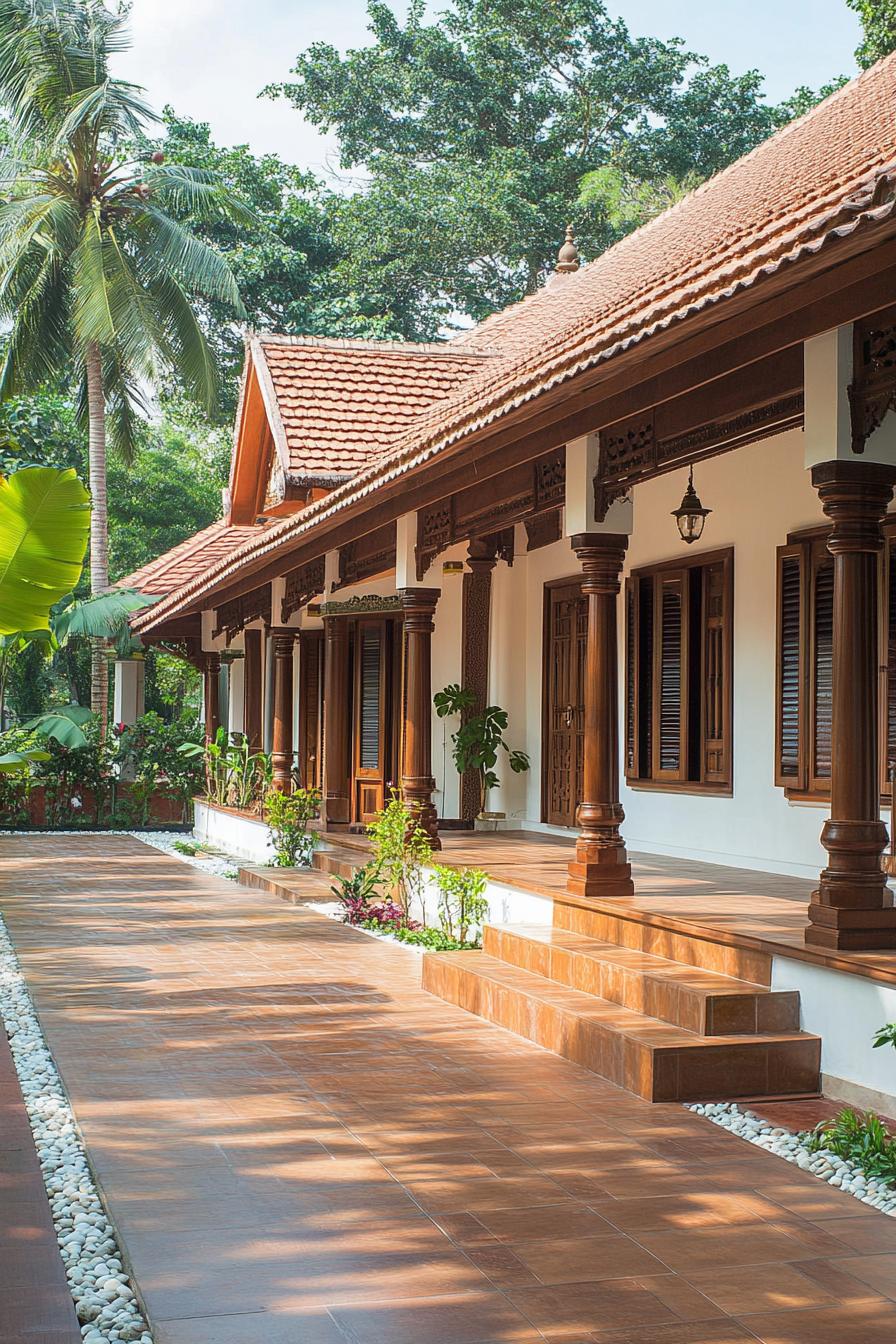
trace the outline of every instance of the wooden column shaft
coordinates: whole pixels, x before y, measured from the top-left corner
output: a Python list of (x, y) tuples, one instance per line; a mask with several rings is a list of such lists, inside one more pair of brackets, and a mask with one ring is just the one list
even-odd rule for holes
[(350, 769), (349, 752), (350, 735), (349, 731), (348, 624), (345, 618), (330, 616), (324, 618), (325, 640), (324, 671), (324, 748), (323, 752), (324, 814), (327, 824), (347, 825), (351, 817), (349, 790)]
[(583, 793), (576, 816), (580, 828), (575, 858), (569, 865), (568, 889), (575, 895), (590, 897), (617, 897), (633, 894), (631, 871), (620, 829), (624, 814), (619, 798), (619, 761), (617, 607), (628, 537), (621, 534), (579, 534), (571, 540), (583, 568), (582, 590), (588, 602), (584, 696)]
[(273, 787), (283, 792), (291, 791), (293, 755), (293, 655), (295, 631), (273, 631), (272, 635), (273, 647), (273, 720), (272, 743)]
[(211, 652), (204, 655), (204, 705), (205, 735), (207, 742), (214, 739), (220, 726), (220, 677), (221, 659), (219, 653)]
[[(476, 697), (476, 707), (461, 714), (463, 723), (487, 706), (490, 638), (490, 609), (492, 574), (497, 562), (494, 538), (471, 539), (468, 549), (467, 569), (463, 576), (462, 635), (462, 662), (461, 685)], [(460, 777), (460, 818), (470, 822), (478, 814), (481, 805), (479, 773), (471, 769)]]
[(404, 612), (405, 668), (405, 713), (403, 737), (402, 792), (405, 801), (416, 814), (420, 825), (426, 832), (434, 849), (440, 848), (437, 813), (432, 801), (435, 782), (432, 773), (431, 748), (432, 726), (431, 639), (434, 628), (434, 611), (441, 592), (437, 589), (413, 589), (399, 590)]
[(247, 629), (244, 634), (244, 732), (252, 752), (261, 751), (263, 743), (263, 695), (264, 673), (264, 649), (262, 631), (257, 629)]
[(834, 561), (834, 595), (832, 652), (831, 811), (820, 836), (829, 858), (811, 901), (806, 942), (832, 948), (896, 947), (896, 916), (880, 863), (888, 836), (880, 815), (879, 753), (879, 660), (878, 557), (883, 545), (882, 524), (896, 484), (896, 468), (856, 459), (822, 463), (812, 469), (812, 482), (833, 525), (827, 544)]

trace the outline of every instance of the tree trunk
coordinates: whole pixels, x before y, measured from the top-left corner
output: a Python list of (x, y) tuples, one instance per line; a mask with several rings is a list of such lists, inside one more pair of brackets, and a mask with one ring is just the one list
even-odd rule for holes
[[(95, 595), (109, 590), (108, 565), (108, 531), (105, 406), (101, 353), (95, 342), (87, 350), (86, 367), (89, 432), (89, 483), (92, 502), (89, 563), (91, 593)], [(91, 642), (91, 709), (100, 716), (101, 730), (105, 735), (108, 718), (108, 662), (106, 656), (107, 641), (94, 638)]]

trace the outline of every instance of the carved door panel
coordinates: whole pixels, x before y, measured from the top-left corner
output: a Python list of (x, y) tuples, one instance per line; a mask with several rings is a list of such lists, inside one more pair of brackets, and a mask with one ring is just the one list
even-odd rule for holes
[(387, 729), (388, 717), (390, 652), (387, 621), (382, 620), (361, 620), (356, 624), (354, 646), (354, 743), (353, 760), (355, 787), (354, 792), (354, 820), (365, 825), (384, 805), (390, 742)]
[(547, 589), (545, 632), (544, 735), (543, 751), (545, 764), (544, 777), (543, 819), (552, 824), (572, 827), (581, 793), (583, 755), (585, 642), (587, 618), (587, 599), (583, 598), (578, 583)]

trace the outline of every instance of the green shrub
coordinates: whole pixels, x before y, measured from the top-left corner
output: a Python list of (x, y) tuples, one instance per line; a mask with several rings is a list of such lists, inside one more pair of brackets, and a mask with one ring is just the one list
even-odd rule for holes
[(866, 1177), (873, 1177), (890, 1182), (896, 1181), (896, 1140), (876, 1114), (871, 1111), (862, 1114), (846, 1107), (833, 1119), (820, 1124), (804, 1138), (804, 1145), (810, 1153), (824, 1149), (860, 1167)]
[(431, 860), (432, 851), (428, 836), (420, 826), (417, 818), (398, 792), (393, 790), (386, 806), (366, 828), (372, 842), (375, 866), (387, 888), (387, 895), (400, 904), (406, 915), (414, 898), (418, 900), (425, 925), (426, 921), (423, 876), (423, 866)]
[(472, 927), (480, 928), (488, 913), (488, 902), (484, 895), (488, 879), (486, 873), (475, 869), (461, 870), (437, 864), (433, 870), (439, 890), (438, 912), (440, 929), (448, 939), (455, 940), (460, 945), (467, 945), (470, 941), (468, 936)]
[(275, 854), (275, 866), (286, 867), (309, 866), (316, 841), (315, 833), (308, 830), (309, 822), (318, 818), (322, 794), (318, 788), (307, 789), (301, 788), (290, 794), (272, 789), (268, 791), (265, 800), (265, 813)]
[[(439, 951), (453, 951), (474, 949), (480, 945), (476, 942), (462, 942), (446, 933), (443, 929), (430, 927), (416, 928), (402, 926), (388, 930), (400, 941), (407, 944), (423, 946), (428, 950)], [(381, 926), (370, 924), (366, 927), (379, 927)]]

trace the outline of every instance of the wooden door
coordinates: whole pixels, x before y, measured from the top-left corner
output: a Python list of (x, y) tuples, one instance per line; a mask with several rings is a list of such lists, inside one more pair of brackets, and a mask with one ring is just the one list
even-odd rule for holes
[(391, 650), (389, 623), (383, 620), (359, 620), (355, 631), (354, 652), (354, 733), (353, 766), (354, 782), (353, 821), (366, 825), (384, 805), (387, 775), (391, 753), (391, 736), (387, 729), (389, 718)]
[(582, 791), (585, 657), (587, 626), (587, 600), (582, 594), (579, 582), (571, 582), (546, 588), (544, 645), (543, 780), (542, 818), (550, 824), (572, 827)]
[(304, 788), (322, 787), (322, 728), (323, 662), (324, 644), (322, 631), (301, 631), (299, 638), (299, 713), (298, 736), (298, 771), (301, 784)]

